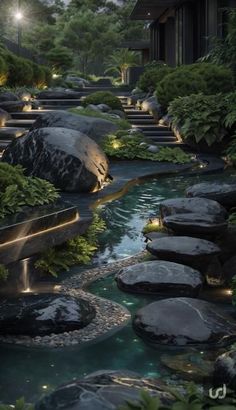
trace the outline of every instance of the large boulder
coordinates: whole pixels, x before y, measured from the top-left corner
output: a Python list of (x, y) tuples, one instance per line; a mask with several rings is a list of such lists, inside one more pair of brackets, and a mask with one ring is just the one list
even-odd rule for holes
[(158, 380), (150, 379), (146, 379), (139, 375), (129, 371), (108, 371), (99, 371), (92, 374), (81, 380), (74, 380), (58, 388), (53, 392), (36, 403), (35, 410), (59, 410), (63, 409), (68, 410), (117, 410), (129, 401), (139, 402), (141, 389), (144, 389), (152, 395), (159, 397), (164, 404), (173, 397), (164, 391)]
[(216, 305), (205, 301), (189, 298), (171, 298), (152, 303), (139, 310), (136, 314), (133, 321), (133, 326), (136, 333), (146, 342), (154, 347), (158, 347), (158, 345), (172, 345), (179, 346), (204, 345), (208, 348), (218, 346), (224, 346), (229, 344), (236, 340), (236, 322), (220, 308)]
[(25, 168), (27, 175), (35, 176), (49, 181), (62, 191), (73, 192), (90, 192), (100, 189), (108, 175), (108, 161), (105, 155), (98, 145), (91, 139), (80, 132), (71, 129), (61, 128), (43, 128), (33, 130), (26, 135), (13, 141), (6, 149), (3, 156), (2, 160), (13, 165), (20, 164)]
[(26, 294), (14, 297), (0, 298), (0, 334), (5, 335), (27, 335), (34, 336), (39, 335), (41, 336), (53, 333), (60, 333), (80, 329), (86, 326), (92, 321), (95, 316), (95, 309), (85, 300), (61, 294), (48, 294)]
[(214, 256), (220, 254), (220, 248), (212, 242), (204, 239), (195, 238), (183, 236), (171, 236), (154, 240), (147, 244), (147, 250), (152, 254), (160, 259), (188, 265), (205, 273), (208, 265)]
[(8, 101), (15, 101), (19, 100), (19, 97), (15, 94), (9, 91), (3, 91), (5, 92), (0, 92), (0, 100), (1, 102)]
[(167, 228), (172, 230), (178, 234), (189, 235), (193, 235), (214, 236), (219, 234), (226, 230), (228, 225), (226, 221), (219, 217), (212, 215), (203, 214), (197, 213), (184, 213), (182, 214), (176, 214), (168, 216), (163, 219), (163, 225)]
[(81, 95), (81, 93), (72, 90), (68, 90), (64, 89), (66, 90), (45, 90), (40, 92), (37, 96), (38, 99), (40, 100), (53, 99), (53, 100), (60, 99), (80, 99)]
[(7, 112), (4, 110), (0, 108), (0, 127), (5, 127), (6, 121), (10, 120), (11, 119), (11, 115)]
[(21, 112), (25, 110), (28, 106), (29, 105), (25, 102), (18, 100), (14, 101), (0, 101), (0, 108), (5, 111), (9, 113), (17, 112)]
[(201, 288), (203, 282), (202, 275), (197, 271), (187, 266), (166, 261), (153, 261), (145, 262), (123, 268), (117, 275), (116, 278), (117, 284), (120, 289), (128, 292), (150, 294), (156, 294), (174, 296), (190, 296), (192, 297), (197, 296)]
[(31, 129), (50, 127), (58, 127), (67, 128), (79, 131), (85, 134), (97, 142), (101, 142), (105, 135), (112, 133), (118, 130), (118, 126), (112, 122), (105, 119), (74, 114), (70, 113), (66, 111), (61, 111), (52, 111), (39, 116), (33, 125)]
[(143, 100), (141, 104), (141, 109), (144, 111), (148, 111), (154, 118), (157, 122), (161, 119), (163, 114), (162, 109), (155, 96), (152, 96), (148, 98)]
[(231, 350), (219, 356), (216, 360), (214, 366), (214, 371), (213, 375), (214, 385), (217, 386), (221, 386), (226, 385), (228, 389), (229, 388), (235, 391), (236, 391), (236, 352), (235, 350)]
[(217, 202), (209, 199), (201, 198), (195, 197), (197, 198), (186, 198), (179, 198), (169, 199), (161, 202), (160, 207), (161, 218), (175, 214), (182, 214), (191, 213), (212, 215), (215, 216), (220, 217), (225, 220), (227, 216), (227, 211)]
[(230, 208), (236, 206), (236, 184), (219, 183), (215, 182), (216, 183), (200, 183), (193, 186), (187, 189), (186, 193), (187, 197), (198, 197), (210, 199), (214, 200), (218, 202), (223, 206)]

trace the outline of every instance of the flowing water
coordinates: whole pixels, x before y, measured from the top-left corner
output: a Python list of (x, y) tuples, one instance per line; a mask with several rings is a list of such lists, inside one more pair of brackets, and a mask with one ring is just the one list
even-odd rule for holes
[[(130, 322), (118, 332), (92, 343), (53, 350), (48, 348), (26, 348), (18, 346), (2, 345), (0, 351), (0, 361), (1, 365), (0, 378), (0, 400), (7, 402), (12, 401), (21, 396), (25, 396), (26, 400), (33, 402), (41, 396), (61, 384), (83, 376), (100, 369), (129, 369), (146, 376), (154, 376), (169, 380), (176, 377), (164, 365), (162, 360), (163, 354), (167, 353), (174, 358), (180, 351), (161, 348), (156, 351), (145, 345), (134, 333)], [(126, 195), (103, 206), (100, 212), (107, 223), (107, 230), (100, 236), (101, 248), (96, 258), (96, 263), (102, 263), (114, 261), (135, 254), (146, 247), (141, 232), (150, 215), (157, 215), (160, 202), (164, 199), (182, 196), (189, 185), (204, 181), (235, 181), (236, 173), (228, 173), (201, 177), (175, 177), (163, 178), (149, 181), (141, 185), (134, 186)], [(111, 276), (98, 280), (90, 285), (88, 290), (93, 293), (123, 304), (133, 315), (137, 309), (153, 301), (156, 297), (149, 297), (124, 293), (117, 289), (115, 282), (112, 275)], [(204, 352), (193, 352), (197, 362)], [(27, 282), (24, 287), (28, 287)]]

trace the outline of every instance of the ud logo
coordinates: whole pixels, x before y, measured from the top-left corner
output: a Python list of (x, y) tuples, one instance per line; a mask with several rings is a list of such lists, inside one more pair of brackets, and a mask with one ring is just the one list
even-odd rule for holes
[(226, 397), (227, 393), (227, 388), (225, 384), (221, 387), (216, 389), (211, 388), (209, 391), (209, 396), (211, 399), (218, 400), (216, 399), (221, 400), (222, 400)]

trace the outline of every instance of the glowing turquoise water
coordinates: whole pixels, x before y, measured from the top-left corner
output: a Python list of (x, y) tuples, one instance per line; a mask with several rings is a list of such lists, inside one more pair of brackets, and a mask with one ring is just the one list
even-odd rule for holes
[[(133, 332), (130, 323), (117, 333), (95, 343), (53, 350), (48, 348), (25, 348), (17, 346), (1, 346), (0, 353), (0, 400), (10, 402), (21, 396), (25, 396), (28, 401), (34, 401), (42, 395), (63, 383), (83, 376), (98, 369), (127, 369), (139, 372), (139, 374), (165, 377), (169, 377), (169, 372), (161, 363), (161, 355), (167, 352), (167, 349), (154, 350), (145, 345)], [(98, 262), (112, 261), (138, 252), (145, 247), (141, 231), (150, 214), (158, 214), (158, 206), (161, 200), (182, 195), (188, 185), (202, 181), (229, 181), (235, 179), (235, 174), (227, 174), (192, 178), (180, 177), (166, 178), (150, 181), (142, 185), (133, 187), (124, 197), (109, 203), (102, 209), (102, 213), (107, 222), (107, 231), (101, 236), (101, 250), (98, 256)], [(127, 294), (118, 290), (112, 276), (93, 283), (89, 288), (89, 291), (123, 304), (133, 313), (139, 308), (152, 301), (152, 298)], [(174, 355), (179, 351), (171, 351), (170, 355)]]

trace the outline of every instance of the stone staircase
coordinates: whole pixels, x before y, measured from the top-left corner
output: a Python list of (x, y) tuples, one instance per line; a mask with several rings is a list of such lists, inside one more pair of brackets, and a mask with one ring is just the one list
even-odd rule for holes
[(169, 127), (157, 124), (153, 116), (149, 112), (138, 109), (133, 105), (128, 105), (127, 102), (128, 96), (119, 96), (120, 100), (127, 117), (127, 120), (132, 124), (132, 128), (137, 128), (141, 130), (149, 143), (164, 146), (178, 146), (183, 147), (183, 143), (178, 141), (172, 130)]

